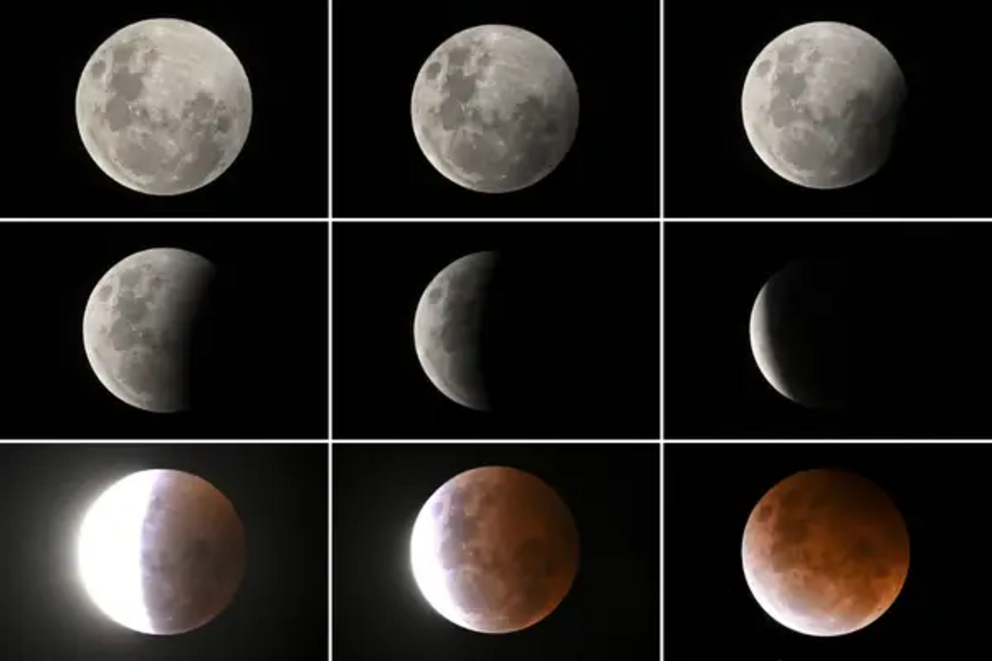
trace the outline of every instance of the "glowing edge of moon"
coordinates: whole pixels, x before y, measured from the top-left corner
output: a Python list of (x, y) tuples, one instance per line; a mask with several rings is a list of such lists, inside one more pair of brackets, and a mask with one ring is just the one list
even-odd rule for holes
[(753, 356), (760, 371), (767, 382), (780, 394), (795, 403), (801, 404), (787, 389), (779, 376), (781, 367), (775, 357), (773, 345), (768, 333), (765, 321), (765, 310), (767, 302), (767, 293), (769, 285), (777, 274), (762, 287), (753, 305), (749, 322), (749, 338)]
[(438, 496), (440, 488), (425, 503), (418, 514), (412, 531), (410, 545), (411, 567), (415, 581), (423, 596), (434, 609), (451, 623), (459, 623), (460, 612), (447, 589), (446, 571), (436, 562), (436, 555), (440, 546), (440, 540), (435, 533), (433, 522), (432, 507)]
[(155, 485), (162, 471), (154, 469), (131, 474), (110, 485), (90, 506), (81, 525), (78, 543), (78, 567), (83, 585), (91, 599), (106, 616), (121, 626), (145, 634), (156, 634), (144, 601), (141, 559), (142, 527)]

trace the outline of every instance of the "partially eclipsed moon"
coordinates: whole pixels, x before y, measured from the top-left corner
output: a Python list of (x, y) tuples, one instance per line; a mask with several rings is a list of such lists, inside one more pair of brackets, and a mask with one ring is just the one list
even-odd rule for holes
[(497, 254), (492, 252), (480, 252), (465, 256), (453, 262), (435, 276), (419, 299), (414, 321), (414, 342), (420, 363), (431, 382), (451, 400), (466, 407), (478, 410), (488, 410), (490, 405), (482, 365), (481, 328), (489, 287), (497, 261)]
[(742, 94), (742, 111), (745, 130), (751, 144), (763, 162), (774, 172), (792, 183), (814, 189), (834, 189), (856, 184), (878, 171), (887, 159), (906, 92), (903, 75), (893, 55), (876, 39), (858, 28), (840, 23), (818, 22), (798, 26), (778, 36), (761, 51), (748, 72)]
[(230, 605), (244, 575), (246, 560), (244, 529), (231, 501), (206, 481), (192, 474), (171, 470), (147, 470), (129, 475), (113, 484), (96, 499), (87, 512), (80, 529), (78, 543), (79, 570), (84, 587), (96, 606), (110, 619), (127, 628), (146, 634), (181, 634), (209, 623)]
[(752, 353), (762, 375), (780, 394), (797, 403), (810, 407), (839, 408), (850, 402), (848, 367), (849, 347), (847, 268), (843, 260), (811, 259), (793, 261), (767, 281), (757, 296), (750, 315), (749, 331)]
[(189, 192), (209, 184), (230, 167), (246, 142), (252, 114), (251, 93), (246, 73), (234, 52), (217, 36), (192, 22), (170, 19), (150, 19), (130, 25), (110, 36), (93, 54), (82, 73), (76, 93), (76, 114), (78, 129), (88, 153), (105, 174), (134, 191), (154, 195), (174, 195)]
[(157, 248), (135, 253), (112, 267), (96, 285), (87, 302), (83, 320), (83, 343), (88, 360), (100, 382), (119, 399), (135, 407), (152, 412), (176, 412), (189, 406), (189, 356), (193, 323), (205, 297), (214, 271), (213, 265), (201, 256), (181, 249)]
[(755, 599), (766, 613), (787, 628), (810, 636), (838, 636), (860, 630), (875, 621), (889, 609), (903, 588), (909, 570), (909, 535), (901, 515), (883, 490), (859, 475), (839, 470), (810, 470), (794, 474), (774, 486), (755, 507), (747, 521), (742, 548), (744, 576)]
[(509, 633), (531, 627), (550, 615), (567, 595), (577, 571), (579, 559), (578, 534), (573, 517), (557, 493), (537, 477), (515, 468), (493, 466), (464, 471), (441, 486), (423, 506), (415, 522), (410, 545), (412, 573), (424, 597), (438, 613), (454, 624), (478, 633)]

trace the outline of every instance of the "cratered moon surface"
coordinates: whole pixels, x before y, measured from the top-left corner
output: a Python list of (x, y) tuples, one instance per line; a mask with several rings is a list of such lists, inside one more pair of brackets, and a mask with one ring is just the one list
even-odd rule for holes
[(156, 248), (135, 253), (113, 266), (99, 281), (88, 299), (83, 320), (83, 342), (88, 360), (100, 382), (119, 399), (135, 407), (151, 412), (174, 412), (187, 408), (189, 403), (189, 378), (188, 361), (193, 324), (205, 298), (215, 270), (211, 263), (197, 254), (175, 248)]
[(243, 525), (230, 500), (204, 479), (182, 471), (154, 469), (134, 473), (111, 485), (92, 505), (83, 519), (78, 542), (78, 562), (82, 581), (91, 599), (106, 616), (125, 627), (146, 634), (180, 634), (208, 624), (231, 604), (246, 570), (246, 545)]
[(851, 305), (847, 263), (843, 260), (813, 258), (793, 261), (771, 278), (761, 289), (753, 305), (750, 317), (750, 341), (753, 356), (763, 376), (780, 394), (797, 403), (810, 407), (840, 408), (850, 402), (850, 391), (848, 363), (852, 347), (848, 325)]
[(411, 560), (414, 577), (421, 592), (434, 609), (452, 623), (476, 632), (493, 634), (519, 631), (540, 622), (555, 610), (568, 593), (578, 569), (579, 548), (577, 527), (567, 506), (553, 489), (532, 474), (514, 468), (493, 466), (473, 469), (457, 475), (438, 489), (423, 506), (415, 522), (411, 540)]
[(482, 365), (481, 328), (489, 288), (499, 256), (493, 252), (478, 252), (463, 257), (451, 263), (435, 276), (420, 298), (414, 318), (414, 343), (420, 363), (431, 382), (451, 400), (471, 409), (488, 410), (490, 406)]
[(535, 184), (554, 170), (570, 149), (578, 127), (579, 102), (576, 83), (566, 62), (550, 44), (524, 29), (502, 25), (484, 25), (462, 31), (447, 40), (431, 54), (419, 72), (412, 95), (411, 110), (415, 135), (424, 154), (439, 172), (452, 181), (470, 190), (493, 193), (516, 191)]
[(189, 192), (213, 182), (232, 164), (246, 142), (252, 115), (251, 93), (246, 72), (234, 52), (217, 36), (194, 23), (172, 19), (153, 19), (134, 23), (113, 34), (93, 54), (81, 75), (76, 96), (76, 119), (83, 143), (96, 164), (115, 181), (137, 192), (155, 195), (175, 195)]
[(845, 471), (819, 469), (801, 472), (786, 478), (764, 495), (751, 514), (745, 528), (742, 551), (745, 579), (758, 604), (777, 622), (797, 632), (813, 636), (837, 636), (860, 630), (878, 619), (895, 602), (907, 578), (909, 566), (909, 535), (902, 517), (886, 493), (864, 477)]
[(744, 126), (751, 144), (763, 162), (773, 171), (790, 182), (814, 189), (835, 189), (856, 184), (878, 171), (887, 160), (906, 93), (903, 75), (893, 55), (876, 39), (860, 29), (840, 23), (816, 22), (795, 27), (777, 37), (762, 50), (748, 72), (743, 90), (742, 105)]

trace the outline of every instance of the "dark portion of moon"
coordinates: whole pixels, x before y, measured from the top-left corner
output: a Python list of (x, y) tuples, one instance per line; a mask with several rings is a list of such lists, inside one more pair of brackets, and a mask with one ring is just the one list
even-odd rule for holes
[(815, 636), (837, 636), (860, 630), (878, 619), (895, 602), (906, 580), (909, 567), (909, 535), (903, 519), (891, 499), (879, 487), (859, 475), (845, 471), (817, 469), (797, 473), (776, 484), (757, 504), (746, 523), (742, 552), (745, 575), (751, 591), (764, 610), (778, 622), (798, 632)]
[(888, 158), (906, 93), (904, 77), (892, 54), (874, 37), (854, 27), (838, 23), (811, 23), (791, 29), (774, 39), (758, 56), (748, 72), (742, 96), (742, 110), (745, 129), (753, 148), (768, 167), (788, 181), (810, 188), (831, 189), (853, 185), (876, 173)]
[(516, 191), (536, 183), (552, 172), (568, 153), (578, 128), (578, 95), (576, 83), (566, 63), (554, 48), (537, 36), (519, 28), (500, 25), (482, 25), (456, 34), (435, 50), (421, 68), (412, 94), (411, 111), (416, 138), (427, 159), (448, 179), (470, 190), (493, 193)]
[(201, 256), (180, 249), (158, 248), (135, 253), (112, 267), (96, 285), (87, 303), (83, 321), (83, 343), (91, 366), (102, 384), (121, 400), (135, 407), (154, 412), (173, 412), (187, 408), (189, 401), (189, 356), (195, 320), (206, 297), (215, 271), (213, 265)]
[(567, 595), (578, 569), (579, 553), (577, 528), (570, 512), (557, 493), (541, 480), (527, 472), (507, 467), (483, 467), (464, 472), (447, 482), (432, 499), (436, 528), (442, 541), (439, 560), (446, 573), (448, 593), (464, 619), (462, 624), (474, 630), (489, 633), (506, 633), (530, 627), (550, 615)]
[(198, 628), (214, 619), (230, 605), (246, 571), (246, 542), (242, 523), (231, 502), (208, 482), (192, 474), (173, 470), (163, 470), (158, 473), (142, 527), (141, 544), (141, 567), (144, 602), (151, 624), (156, 634), (179, 634)]
[(487, 410), (491, 404), (484, 377), (481, 341), (484, 315), (489, 287), (499, 257), (492, 251), (471, 254), (454, 261), (435, 276), (419, 300), (414, 321), (414, 343), (420, 363), (431, 382), (452, 401), (472, 409)]
[(762, 374), (779, 393), (798, 403), (812, 407), (842, 407), (850, 402), (851, 396), (849, 363), (853, 363), (850, 318), (854, 305), (850, 280), (853, 273), (846, 261), (841, 259), (812, 258), (793, 261), (771, 278), (759, 292), (752, 309), (750, 324), (750, 338), (753, 355)]
[(110, 37), (95, 51), (80, 79), (76, 101), (77, 124), (85, 146), (100, 168), (119, 183), (141, 193), (157, 195), (173, 195), (189, 192), (212, 182), (230, 166), (244, 145), (251, 120), (251, 95), (247, 77), (237, 57), (215, 34), (189, 22), (170, 19), (154, 19), (127, 26)]

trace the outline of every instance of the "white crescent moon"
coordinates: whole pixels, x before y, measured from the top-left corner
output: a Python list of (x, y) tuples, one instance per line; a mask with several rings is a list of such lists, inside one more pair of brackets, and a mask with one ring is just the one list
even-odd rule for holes
[(801, 403), (790, 389), (782, 374), (782, 366), (778, 361), (767, 322), (768, 289), (771, 282), (771, 278), (761, 289), (753, 305), (750, 317), (749, 331), (752, 353), (759, 369), (764, 377), (773, 388), (787, 398), (797, 403)]
[(419, 361), (431, 382), (450, 399), (466, 407), (478, 410), (489, 410), (490, 400), (483, 380), (480, 350), (480, 324), (488, 286), (497, 261), (497, 254), (489, 251), (471, 254), (454, 261), (434, 277), (420, 298), (414, 320), (414, 341)]

